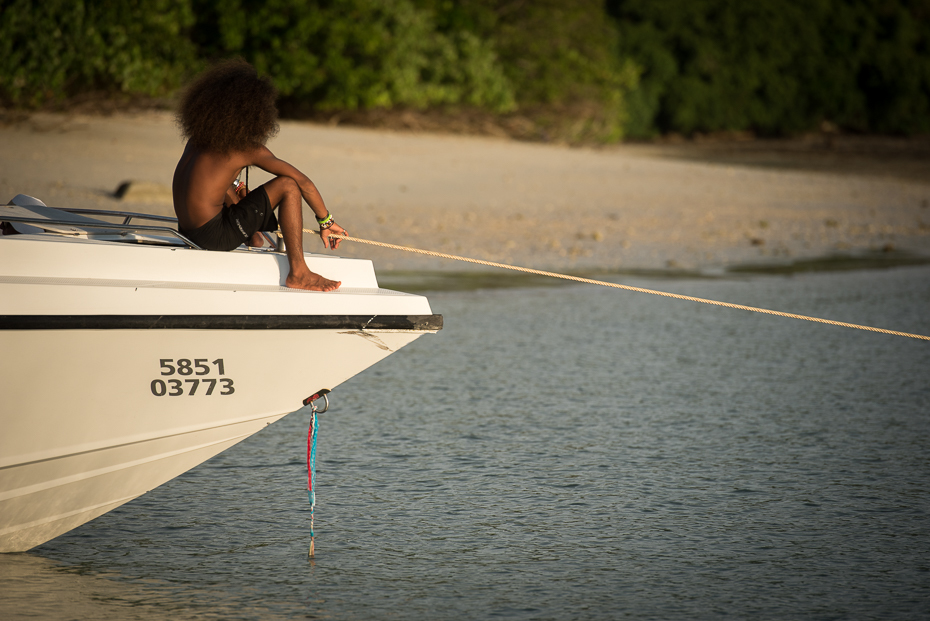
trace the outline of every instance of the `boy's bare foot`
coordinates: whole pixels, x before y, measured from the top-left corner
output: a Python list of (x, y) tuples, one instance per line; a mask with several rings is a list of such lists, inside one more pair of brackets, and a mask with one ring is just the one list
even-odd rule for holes
[(285, 283), (287, 287), (291, 288), (318, 291), (331, 291), (335, 290), (341, 285), (341, 281), (330, 280), (312, 272), (308, 271), (304, 274), (300, 275), (296, 275), (292, 272), (288, 276)]

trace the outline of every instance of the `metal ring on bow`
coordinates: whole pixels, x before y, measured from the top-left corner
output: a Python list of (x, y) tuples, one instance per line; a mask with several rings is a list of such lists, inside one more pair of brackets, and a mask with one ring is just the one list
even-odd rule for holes
[(322, 414), (327, 412), (329, 407), (329, 402), (328, 397), (325, 393), (322, 397), (325, 403), (325, 407), (322, 409), (318, 409), (316, 402), (311, 403), (311, 409), (313, 412)]

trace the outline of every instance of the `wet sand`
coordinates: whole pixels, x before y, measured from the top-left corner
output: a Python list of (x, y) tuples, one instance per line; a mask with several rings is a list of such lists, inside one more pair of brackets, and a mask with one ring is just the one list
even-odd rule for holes
[[(553, 270), (676, 271), (716, 272), (741, 265), (777, 265), (838, 255), (873, 257), (930, 256), (930, 174), (926, 159), (898, 163), (880, 155), (871, 159), (834, 153), (831, 167), (784, 149), (717, 149), (630, 144), (604, 148), (581, 148), (518, 142), (500, 138), (398, 132), (283, 122), (279, 135), (268, 144), (276, 154), (306, 172), (316, 183), (337, 219), (354, 236), (491, 260)], [(170, 186), (173, 169), (184, 144), (170, 115), (163, 112), (105, 117), (43, 114), (0, 128), (0, 201), (5, 202), (18, 193), (32, 194), (52, 206), (115, 209), (172, 215)], [(345, 243), (339, 255), (371, 257), (379, 270), (463, 270), (465, 264)], [(122, 201), (112, 193), (127, 179), (138, 184)], [(319, 240), (307, 235), (304, 250), (320, 251)], [(252, 187), (269, 177), (256, 170), (250, 176)]]

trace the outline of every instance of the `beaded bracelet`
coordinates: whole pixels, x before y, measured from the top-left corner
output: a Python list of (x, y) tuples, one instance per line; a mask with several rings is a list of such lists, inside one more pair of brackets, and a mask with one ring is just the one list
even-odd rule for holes
[(335, 222), (333, 215), (329, 212), (326, 217), (321, 219), (318, 218), (317, 221), (321, 229), (324, 230), (330, 228)]

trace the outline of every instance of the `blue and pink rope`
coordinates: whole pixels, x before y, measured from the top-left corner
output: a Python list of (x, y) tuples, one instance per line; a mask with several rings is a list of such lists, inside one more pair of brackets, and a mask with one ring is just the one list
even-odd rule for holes
[(309, 551), (309, 557), (314, 557), (314, 521), (315, 499), (315, 470), (318, 424), (316, 408), (314, 406), (311, 410), (311, 415), (310, 424), (308, 432), (307, 453), (308, 485), (308, 496), (311, 508), (310, 513), (310, 531), (311, 539)]

